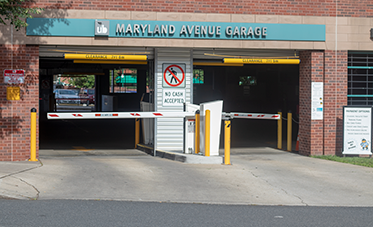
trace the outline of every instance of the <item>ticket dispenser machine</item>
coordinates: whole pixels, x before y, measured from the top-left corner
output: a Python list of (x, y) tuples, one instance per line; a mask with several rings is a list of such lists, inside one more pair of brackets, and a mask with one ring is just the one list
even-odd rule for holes
[[(189, 154), (194, 154), (195, 152), (195, 116), (191, 117), (187, 117), (183, 120), (185, 120), (184, 125), (184, 153)], [(185, 111), (188, 112), (195, 112), (200, 109), (200, 106), (199, 105), (191, 104), (185, 104)]]
[(213, 101), (200, 104), (200, 150), (204, 155), (205, 153), (205, 145), (204, 141), (205, 135), (205, 114), (206, 110), (210, 110), (210, 156), (218, 156), (219, 154), (219, 149), (220, 137), (221, 127), (222, 115), (223, 103), (223, 100)]
[[(219, 100), (210, 102), (202, 103), (198, 106), (193, 104), (186, 104), (185, 111), (190, 112), (195, 112), (196, 110), (200, 110), (200, 125), (199, 129), (200, 133), (200, 146), (199, 150), (204, 154), (205, 150), (204, 135), (205, 137), (205, 112), (207, 109), (210, 110), (210, 156), (219, 155), (219, 147), (221, 126), (222, 114), (223, 101)], [(195, 153), (195, 118), (193, 117), (186, 117), (184, 125), (184, 153), (193, 154)]]

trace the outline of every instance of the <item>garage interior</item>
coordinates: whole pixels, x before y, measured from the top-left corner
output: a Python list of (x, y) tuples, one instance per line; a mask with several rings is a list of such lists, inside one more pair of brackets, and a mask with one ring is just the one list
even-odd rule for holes
[[(217, 100), (223, 100), (223, 112), (266, 113), (276, 113), (281, 109), (285, 118), (288, 111), (293, 112), (293, 141), (295, 141), (298, 132), (299, 74), (299, 65), (257, 65), (251, 64), (240, 66), (218, 66), (208, 63), (219, 63), (223, 57), (252, 57), (275, 58), (298, 55), (295, 51), (285, 50), (232, 50), (201, 49), (193, 51), (194, 74), (203, 75), (195, 81), (193, 87), (193, 100), (194, 104)], [(134, 111), (140, 111), (140, 100), (152, 101), (152, 94), (153, 52), (150, 48), (124, 48), (122, 49), (105, 47), (95, 48), (89, 47), (45, 46), (40, 46), (40, 83), (44, 80), (48, 80), (53, 84), (53, 75), (61, 74), (76, 75), (85, 74), (95, 75), (95, 107), (84, 111), (102, 111), (102, 95), (115, 95), (117, 104), (116, 110), (125, 112)], [(46, 120), (46, 113), (52, 111), (49, 100), (53, 92), (53, 86), (46, 90), (40, 85), (40, 131), (40, 149), (74, 149), (78, 147), (83, 147), (87, 149), (131, 149), (135, 146), (134, 141), (135, 123), (133, 119), (108, 120)], [(250, 147), (277, 147), (277, 120), (232, 119), (231, 148)], [(63, 59), (63, 53), (74, 53), (93, 52), (111, 54), (136, 53), (147, 53), (149, 58), (148, 65), (78, 64), (70, 60)], [(110, 93), (110, 70), (122, 68), (137, 69), (137, 93)], [(220, 147), (224, 147), (224, 133), (222, 127)], [(286, 121), (283, 121), (283, 135), (286, 135)], [(64, 110), (71, 112), (77, 112), (74, 110)]]

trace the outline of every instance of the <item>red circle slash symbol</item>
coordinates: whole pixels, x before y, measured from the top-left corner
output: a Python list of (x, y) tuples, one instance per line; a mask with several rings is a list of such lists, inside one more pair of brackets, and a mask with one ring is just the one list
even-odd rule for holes
[[(177, 65), (169, 65), (164, 72), (164, 79), (165, 81), (169, 86), (176, 87), (182, 84), (185, 78), (185, 73), (181, 67)], [(182, 75), (182, 78), (180, 79), (177, 74), (177, 73), (173, 68), (173, 67), (177, 68), (181, 71)], [(166, 76), (170, 76), (170, 81), (168, 81)], [(175, 81), (174, 85), (173, 82), (173, 81)]]

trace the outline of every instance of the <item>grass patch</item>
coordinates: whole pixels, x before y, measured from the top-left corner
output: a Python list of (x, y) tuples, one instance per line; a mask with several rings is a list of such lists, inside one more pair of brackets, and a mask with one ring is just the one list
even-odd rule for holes
[(312, 156), (310, 157), (324, 159), (324, 160), (328, 160), (345, 163), (356, 165), (358, 165), (368, 167), (373, 167), (373, 158), (363, 157), (343, 157), (328, 155), (330, 156)]

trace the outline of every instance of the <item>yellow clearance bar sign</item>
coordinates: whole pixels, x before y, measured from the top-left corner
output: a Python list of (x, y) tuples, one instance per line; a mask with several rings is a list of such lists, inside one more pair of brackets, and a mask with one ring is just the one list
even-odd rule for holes
[(96, 54), (64, 54), (64, 58), (66, 59), (70, 59), (93, 60), (122, 60), (141, 61), (146, 61), (147, 59), (147, 55), (116, 55)]
[(147, 63), (147, 61), (123, 61), (103, 60), (75, 60), (72, 62), (76, 63), (91, 64), (137, 64), (146, 65)]
[(225, 63), (234, 64), (274, 64), (298, 64), (300, 63), (300, 59), (249, 59), (231, 58), (224, 58), (223, 62)]

